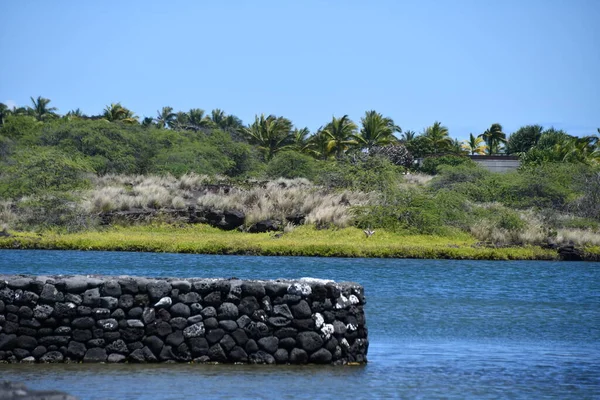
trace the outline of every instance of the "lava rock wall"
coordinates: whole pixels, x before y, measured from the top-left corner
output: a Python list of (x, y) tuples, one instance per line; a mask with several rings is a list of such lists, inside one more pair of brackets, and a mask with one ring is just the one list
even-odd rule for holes
[(355, 283), (339, 283), (308, 278), (292, 281), (254, 281), (233, 279), (198, 279), (85, 276), (14, 276), (0, 275), (0, 362), (137, 362), (199, 362), (280, 364), (339, 364), (367, 362), (368, 341), (364, 310), (365, 299), (363, 287)]

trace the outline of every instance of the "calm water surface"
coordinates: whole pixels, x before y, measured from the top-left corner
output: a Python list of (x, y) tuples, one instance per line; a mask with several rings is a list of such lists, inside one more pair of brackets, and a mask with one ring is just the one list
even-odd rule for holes
[(202, 365), (0, 365), (0, 378), (26, 382), (31, 388), (65, 390), (83, 399), (279, 398), (328, 398), (346, 396), (354, 398), (535, 399), (600, 399), (600, 263), (450, 261), (446, 260), (403, 260), (185, 255), (169, 254), (0, 250), (0, 273), (47, 274), (89, 274), (198, 277), (231, 277), (259, 279), (313, 277), (355, 281), (364, 285), (368, 301), (366, 309), (370, 343), (368, 365), (363, 367), (325, 367)]

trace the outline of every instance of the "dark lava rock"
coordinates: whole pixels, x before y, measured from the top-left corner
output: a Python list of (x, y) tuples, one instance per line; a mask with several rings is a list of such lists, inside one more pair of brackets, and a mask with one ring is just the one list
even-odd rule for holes
[(231, 333), (231, 335), (239, 346), (244, 346), (248, 340), (248, 337), (246, 333), (243, 329), (237, 328), (239, 329), (237, 329)]
[(280, 221), (274, 220), (264, 220), (256, 223), (250, 226), (247, 231), (250, 233), (262, 233), (274, 231), (278, 231), (282, 229), (282, 225)]
[(281, 348), (279, 348), (273, 355), (277, 363), (284, 363), (288, 362), (289, 358), (289, 354), (288, 350)]
[(315, 332), (310, 331), (308, 332), (300, 332), (297, 336), (297, 341), (301, 348), (309, 352), (313, 352), (322, 347), (323, 345), (323, 340), (321, 336)]
[(225, 331), (223, 329), (217, 328), (219, 329), (212, 329), (207, 332), (205, 336), (209, 343), (213, 344), (219, 341), (225, 335)]
[(113, 297), (117, 297), (121, 296), (122, 292), (120, 284), (115, 280), (111, 280), (104, 282), (103, 286), (102, 284), (101, 292), (103, 296)]
[(0, 333), (0, 350), (11, 350), (16, 346), (17, 340), (17, 335), (13, 334), (10, 334)]
[(310, 355), (309, 360), (313, 363), (320, 363), (318, 364), (330, 363), (332, 359), (332, 354), (327, 350), (323, 348), (321, 348)]
[(234, 362), (247, 362), (248, 360), (248, 356), (247, 354), (242, 347), (236, 346), (230, 350), (229, 355), (229, 359)]
[(86, 353), (86, 348), (85, 344), (80, 342), (74, 341), (70, 341), (68, 346), (66, 355), (70, 358), (76, 360), (82, 360)]
[(215, 318), (208, 318), (204, 320), (204, 324), (207, 330), (208, 329), (214, 329), (218, 328), (219, 324), (217, 319)]
[(260, 305), (255, 297), (251, 296), (248, 296), (241, 299), (239, 306), (238, 304), (239, 313), (243, 314), (244, 315), (252, 315), (256, 310), (260, 309)]
[(126, 356), (122, 354), (118, 353), (111, 353), (113, 354), (109, 354), (107, 360), (110, 363), (124, 363), (126, 360)]
[(119, 297), (118, 304), (119, 308), (127, 310), (133, 307), (134, 303), (134, 297), (130, 294), (124, 294)]
[(565, 261), (584, 261), (583, 253), (581, 250), (576, 248), (572, 245), (565, 245), (567, 246), (562, 246), (558, 248), (558, 253), (560, 260)]
[(45, 363), (58, 363), (63, 361), (64, 357), (62, 353), (58, 351), (51, 351), (47, 353), (40, 357), (40, 362)]
[(97, 288), (92, 288), (94, 289), (89, 289), (84, 292), (82, 298), (83, 296), (83, 305), (93, 307), (97, 307), (99, 304), (100, 294), (100, 290)]
[(176, 347), (180, 345), (180, 344), (184, 342), (184, 338), (182, 332), (183, 331), (175, 331), (167, 336), (166, 341), (165, 339), (166, 344), (172, 346), (172, 347)]
[(208, 349), (208, 354), (206, 354), (210, 357), (211, 361), (222, 362), (223, 362), (227, 361), (227, 357), (222, 347), (217, 343), (212, 346)]
[(164, 345), (164, 343), (159, 337), (155, 336), (151, 336), (143, 339), (143, 343), (151, 350), (154, 355), (159, 355), (161, 350)]
[(293, 316), (297, 319), (301, 319), (310, 318), (312, 314), (312, 312), (309, 305), (305, 300), (301, 300), (298, 304), (292, 306), (291, 309)]
[(257, 298), (263, 298), (266, 293), (265, 289), (264, 284), (259, 282), (246, 281), (241, 284), (242, 296), (251, 296)]
[(245, 351), (248, 353), (254, 353), (258, 351), (259, 349), (258, 345), (254, 339), (249, 339), (246, 343), (245, 347)]
[(219, 327), (220, 327), (229, 332), (232, 332), (239, 328), (236, 322), (231, 320), (222, 320), (224, 321), (219, 321)]
[(111, 343), (106, 346), (106, 348), (107, 352), (111, 353), (115, 353), (128, 354), (129, 350), (126, 344), (123, 340), (119, 339)]
[(278, 347), (279, 341), (276, 337), (272, 336), (268, 336), (270, 337), (264, 337), (258, 340), (258, 344), (260, 348), (271, 354), (275, 353), (276, 352)]
[(219, 343), (223, 348), (226, 352), (230, 351), (236, 344), (235, 340), (229, 335), (227, 333), (219, 342)]
[(64, 300), (64, 296), (62, 292), (58, 291), (58, 290), (54, 285), (50, 284), (45, 284), (40, 295), (39, 299), (41, 302), (50, 303), (61, 302)]
[(172, 316), (176, 317), (180, 317), (187, 318), (191, 315), (191, 311), (188, 305), (187, 305), (183, 303), (177, 303), (173, 305), (172, 305), (170, 309), (170, 312)]
[(208, 353), (209, 346), (208, 342), (205, 338), (201, 337), (190, 338), (188, 342), (189, 347), (194, 357), (206, 356)]
[(289, 360), (291, 363), (300, 364), (306, 363), (308, 360), (308, 354), (304, 350), (296, 348), (293, 348), (290, 353)]
[(201, 297), (198, 293), (194, 292), (188, 292), (190, 293), (179, 294), (178, 299), (181, 303), (187, 304), (191, 304), (198, 303), (201, 301)]
[(202, 309), (200, 313), (204, 318), (216, 317), (217, 315), (217, 311), (214, 307), (210, 306)]
[(89, 317), (80, 317), (82, 318), (77, 318), (73, 320), (72, 325), (74, 328), (81, 329), (86, 329), (93, 328), (95, 325), (95, 321), (93, 318)]
[(222, 300), (222, 293), (219, 291), (213, 291), (204, 297), (204, 303), (209, 306), (218, 306), (221, 304)]
[(218, 318), (221, 320), (229, 319), (229, 320), (238, 318), (239, 313), (238, 308), (235, 304), (228, 302), (224, 302), (219, 306), (218, 313)]
[(276, 361), (274, 357), (270, 354), (264, 351), (260, 350), (256, 352), (249, 355), (249, 362), (253, 364), (275, 364)]
[(279, 342), (279, 346), (282, 348), (290, 350), (294, 348), (296, 344), (296, 340), (292, 337), (285, 337), (287, 338), (280, 339)]
[(147, 290), (150, 297), (153, 301), (157, 301), (163, 297), (168, 295), (172, 288), (170, 284), (163, 280), (152, 282), (147, 285)]
[(171, 326), (172, 326), (174, 330), (182, 330), (189, 325), (186, 318), (181, 317), (177, 317), (172, 319), (169, 322)]
[(38, 344), (38, 342), (35, 338), (30, 336), (22, 335), (17, 338), (15, 345), (16, 347), (29, 350), (33, 350)]

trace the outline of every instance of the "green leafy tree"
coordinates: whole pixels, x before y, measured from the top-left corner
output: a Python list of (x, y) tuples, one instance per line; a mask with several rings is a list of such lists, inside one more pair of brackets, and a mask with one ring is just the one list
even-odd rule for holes
[(272, 179), (281, 177), (290, 179), (302, 177), (312, 180), (316, 173), (316, 161), (308, 155), (295, 151), (281, 151), (274, 156), (272, 160), (268, 164), (266, 170), (267, 177), (272, 178)]
[(34, 117), (39, 121), (43, 121), (57, 117), (56, 113), (57, 109), (56, 107), (49, 107), (50, 100), (42, 97), (38, 95), (37, 99), (30, 97), (32, 104), (32, 106), (28, 108), (28, 114)]
[(246, 128), (243, 131), (250, 143), (257, 145), (259, 149), (263, 152), (264, 157), (267, 161), (271, 160), (276, 153), (289, 147), (293, 143), (292, 126), (292, 122), (286, 118), (272, 115), (266, 116), (263, 114), (256, 116), (253, 124)]
[(501, 147), (506, 141), (506, 136), (503, 131), (502, 126), (498, 123), (493, 123), (490, 128), (485, 131), (480, 136), (484, 140), (487, 145), (488, 149), (488, 154), (491, 155), (500, 153)]
[(357, 148), (369, 150), (375, 146), (384, 146), (397, 141), (397, 139), (394, 135), (395, 132), (401, 132), (401, 129), (394, 122), (391, 118), (385, 117), (374, 110), (366, 112), (364, 117), (361, 118), (361, 128), (359, 134), (353, 135), (353, 139), (357, 142)]
[(508, 154), (516, 154), (525, 153), (535, 146), (536, 146), (544, 131), (543, 127), (539, 125), (529, 125), (519, 128), (517, 131), (510, 135), (506, 145)]
[(416, 158), (423, 158), (430, 155), (435, 154), (435, 151), (431, 141), (426, 136), (420, 135), (405, 143), (405, 145), (409, 152)]
[(337, 158), (341, 158), (344, 153), (348, 150), (351, 145), (356, 145), (357, 143), (355, 139), (353, 139), (356, 135), (358, 128), (354, 122), (349, 119), (348, 115), (345, 115), (339, 118), (333, 117), (331, 122), (322, 129), (322, 133), (326, 135), (329, 139), (328, 146), (328, 152), (334, 153)]
[(477, 137), (470, 133), (469, 139), (464, 141), (461, 146), (463, 150), (467, 152), (472, 155), (484, 155), (487, 149), (487, 146), (482, 138), (477, 136)]
[(432, 149), (434, 154), (440, 154), (449, 151), (452, 144), (452, 140), (449, 136), (449, 132), (447, 127), (442, 125), (440, 122), (436, 121), (433, 125), (426, 128), (422, 135), (425, 139), (430, 145)]

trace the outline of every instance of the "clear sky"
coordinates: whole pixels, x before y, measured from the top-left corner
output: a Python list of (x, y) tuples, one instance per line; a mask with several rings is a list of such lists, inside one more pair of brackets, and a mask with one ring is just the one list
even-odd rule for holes
[(451, 136), (463, 139), (471, 132), (478, 134), (497, 121), (510, 133), (526, 123), (557, 127), (577, 135), (596, 133), (600, 117), (600, 0), (413, 0), (268, 1), (252, 0), (211, 1), (189, 0), (157, 1), (5, 0), (0, 3), (0, 102), (18, 106), (30, 104), (29, 96), (49, 98), (62, 114), (79, 107), (87, 114), (99, 114), (110, 102), (120, 102), (139, 116), (156, 116), (156, 111), (166, 105), (178, 110), (221, 108), (248, 123), (259, 113), (282, 115), (312, 132), (335, 116), (347, 114), (357, 122), (366, 110), (374, 109), (394, 119), (404, 130), (420, 131), (438, 119), (449, 128)]

